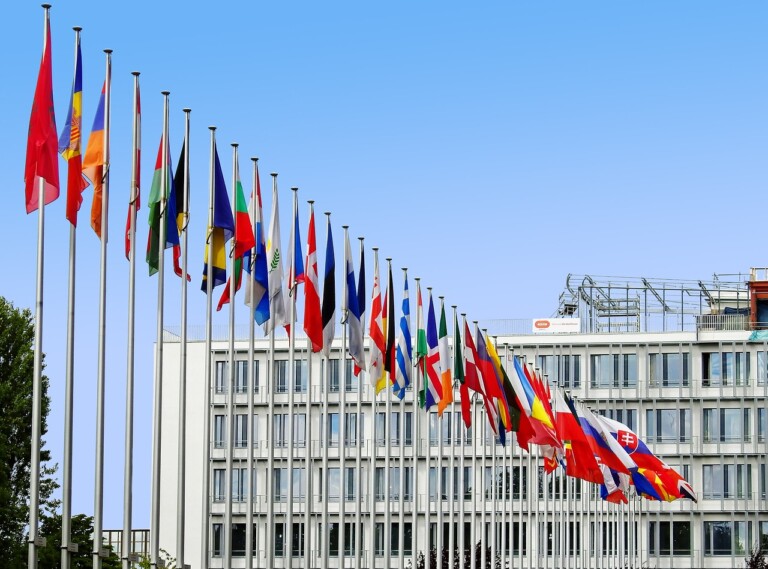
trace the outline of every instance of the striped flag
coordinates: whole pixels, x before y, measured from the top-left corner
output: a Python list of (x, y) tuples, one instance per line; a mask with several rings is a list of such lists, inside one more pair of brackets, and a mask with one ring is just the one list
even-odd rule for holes
[(394, 388), (395, 393), (401, 400), (404, 398), (407, 388), (411, 383), (410, 379), (412, 355), (410, 327), (410, 316), (409, 295), (407, 275), (405, 275), (403, 299), (402, 302), (402, 313), (400, 321), (396, 352), (396, 361), (397, 365), (396, 376), (396, 382)]
[(310, 205), (310, 215), (308, 233), (305, 284), (304, 329), (312, 344), (312, 351), (316, 353), (322, 350), (323, 344), (323, 334), (322, 317), (319, 290), (316, 245), (316, 236), (313, 205)]
[(226, 186), (216, 146), (214, 141), (214, 176), (213, 201), (214, 207), (213, 216), (213, 226), (209, 228), (209, 238), (206, 244), (205, 250), (203, 274), (201, 290), (207, 293), (207, 284), (208, 264), (211, 264), (213, 282), (211, 284), (212, 289), (227, 282), (226, 268), (226, 261), (227, 257), (225, 245), (234, 235), (234, 219), (229, 205)]
[[(251, 222), (255, 227), (255, 248), (245, 252), (243, 259), (244, 267), (247, 273), (245, 289), (245, 304), (253, 309), (253, 316), (257, 324), (262, 325), (269, 319), (270, 315), (268, 288), (268, 274), (263, 226), (262, 205), (258, 164), (255, 165), (255, 187), (251, 197)], [(252, 296), (254, 306), (250, 306)]]
[(419, 403), (420, 407), (425, 408), (427, 399), (428, 387), (428, 380), (426, 370), (426, 357), (428, 353), (428, 346), (426, 336), (426, 331), (424, 322), (422, 298), (420, 282), (417, 278), (417, 327), (416, 350), (416, 359), (420, 375), (421, 373), (422, 386), (419, 392)]
[(328, 216), (327, 227), (327, 236), (325, 266), (322, 308), (323, 340), (323, 354), (329, 357), (332, 343), (335, 333), (335, 262), (330, 216)]
[[(364, 339), (366, 324), (366, 320), (365, 316), (366, 310), (366, 303), (365, 299), (366, 291), (365, 268), (365, 258), (363, 242), (362, 238), (360, 238), (360, 267), (358, 276), (357, 293), (358, 308), (360, 313), (361, 333)], [(353, 372), (355, 376), (359, 376), (360, 372), (367, 368), (364, 366), (360, 366), (354, 361)]]
[(442, 398), (442, 384), (439, 370), (440, 360), (438, 345), (438, 335), (432, 295), (430, 289), (429, 294), (429, 299), (426, 334), (427, 347), (426, 364), (426, 370), (428, 381), (426, 387), (425, 409), (427, 410), (438, 403)]
[[(135, 105), (134, 112), (136, 119), (137, 126), (135, 154), (135, 160), (136, 166), (135, 177), (132, 181), (132, 187), (135, 188), (135, 201), (136, 213), (140, 208), (140, 188), (141, 140), (141, 117), (140, 92), (138, 84), (138, 80), (136, 80), (135, 97)], [(131, 204), (129, 200), (129, 205), (127, 214), (125, 236), (125, 253), (126, 259), (130, 260), (131, 248), (130, 234), (132, 221), (131, 212)], [(128, 196), (130, 201), (131, 195)]]
[(396, 380), (395, 343), (396, 345), (394, 312), (394, 296), (393, 279), (391, 267), (391, 261), (388, 265), (388, 285), (384, 305), (386, 312), (386, 320), (384, 323), (386, 343), (386, 347), (384, 355), (384, 368), (389, 374), (389, 380), (394, 385)]
[(347, 322), (349, 329), (349, 354), (359, 368), (365, 369), (363, 335), (360, 311), (358, 302), (354, 270), (354, 266), (348, 234), (345, 230), (345, 262), (346, 294), (345, 303)]
[(386, 375), (383, 366), (383, 359), (386, 348), (386, 341), (384, 336), (382, 299), (380, 287), (380, 281), (378, 255), (378, 251), (374, 248), (374, 270), (370, 327), (369, 331), (370, 343), (370, 349), (368, 367), (370, 379), (376, 394), (380, 393), (386, 386)]
[(83, 201), (82, 192), (88, 185), (82, 175), (81, 134), (82, 112), (82, 67), (80, 42), (79, 33), (77, 39), (75, 69), (70, 103), (66, 123), (59, 139), (59, 151), (67, 163), (68, 171), (66, 205), (66, 217), (73, 226), (77, 226), (77, 214)]
[(272, 212), (267, 243), (268, 275), (268, 286), (270, 302), (270, 318), (265, 323), (265, 333), (269, 333), (278, 327), (289, 325), (283, 291), (283, 276), (282, 261), (283, 253), (280, 242), (279, 210), (277, 186), (276, 181), (273, 185), (272, 204)]
[(453, 402), (453, 391), (451, 361), (451, 351), (447, 329), (447, 325), (444, 306), (444, 302), (441, 298), (441, 314), (439, 328), (438, 350), (439, 354), (439, 369), (442, 395), (438, 403), (438, 415), (441, 416), (446, 407)]
[(98, 237), (101, 238), (102, 198), (104, 173), (105, 125), (105, 100), (106, 80), (102, 89), (92, 128), (89, 137), (82, 165), (84, 175), (88, 178), (94, 189), (91, 212), (91, 225)]
[[(160, 226), (162, 220), (166, 220), (166, 235), (164, 248), (176, 247), (179, 243), (175, 217), (175, 202), (170, 163), (170, 151), (166, 144), (167, 159), (165, 191), (166, 195), (162, 195), (163, 189), (162, 172), (163, 149), (165, 142), (161, 136), (149, 198), (149, 214), (148, 218), (149, 228), (146, 256), (150, 276), (154, 274), (159, 270)], [(165, 212), (162, 211), (162, 202), (165, 198)]]

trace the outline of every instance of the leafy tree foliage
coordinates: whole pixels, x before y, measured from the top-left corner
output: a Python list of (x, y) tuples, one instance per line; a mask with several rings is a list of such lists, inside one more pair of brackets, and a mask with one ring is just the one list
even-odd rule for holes
[[(71, 569), (91, 569), (93, 565), (93, 544), (92, 540), (93, 524), (93, 517), (80, 514), (72, 517), (71, 528), (71, 542), (78, 544), (78, 553), (70, 553)], [(46, 547), (38, 549), (38, 569), (58, 569), (61, 564), (61, 515), (55, 514), (42, 518), (39, 534), (47, 539)], [(108, 558), (102, 558), (102, 569), (120, 569), (121, 565), (120, 561), (116, 554), (112, 553)]]

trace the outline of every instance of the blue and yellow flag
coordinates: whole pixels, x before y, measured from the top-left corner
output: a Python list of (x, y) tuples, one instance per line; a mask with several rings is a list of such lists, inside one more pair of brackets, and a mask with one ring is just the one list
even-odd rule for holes
[(202, 283), (201, 290), (207, 292), (208, 263), (211, 263), (212, 274), (213, 280), (211, 284), (212, 288), (227, 283), (226, 268), (227, 254), (225, 245), (234, 236), (234, 219), (228, 199), (227, 190), (216, 147), (214, 142), (215, 172), (213, 198), (214, 209), (213, 226), (209, 228), (205, 251)]

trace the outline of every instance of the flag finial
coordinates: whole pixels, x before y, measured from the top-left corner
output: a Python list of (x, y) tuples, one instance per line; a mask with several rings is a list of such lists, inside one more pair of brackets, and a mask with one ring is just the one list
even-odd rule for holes
[(276, 178), (278, 175), (278, 173), (274, 172), (273, 171), (270, 175), (274, 178)]
[(290, 189), (295, 192), (298, 192), (299, 188), (297, 187), (291, 187)]
[(259, 158), (257, 157), (252, 157), (251, 160), (255, 163), (257, 163), (259, 160)]
[(111, 49), (104, 49), (103, 52), (108, 55), (112, 54), (113, 52), (113, 50)]
[(349, 227), (349, 225), (344, 225), (341, 227), (345, 230), (347, 230)]
[(74, 30), (72, 31), (78, 32), (82, 31), (82, 27), (78, 26), (74, 26), (72, 29)]
[(51, 4), (43, 3), (45, 4), (41, 4), (41, 7), (47, 10), (51, 8), (52, 6)]
[(139, 71), (135, 71), (131, 72), (132, 75), (136, 77), (137, 77), (141, 74), (140, 73)]
[(214, 132), (217, 128), (216, 126), (210, 126), (208, 127), (210, 131)]
[(233, 148), (238, 148), (239, 146), (239, 144), (235, 142), (231, 143), (231, 145)]
[(187, 108), (183, 108), (182, 111), (187, 114), (191, 113), (191, 108), (185, 107)]
[(314, 200), (308, 200), (308, 202), (311, 206), (312, 205), (314, 204)]

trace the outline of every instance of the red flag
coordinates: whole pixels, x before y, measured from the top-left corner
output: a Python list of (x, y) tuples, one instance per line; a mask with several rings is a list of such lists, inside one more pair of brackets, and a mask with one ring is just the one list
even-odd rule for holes
[(304, 329), (312, 344), (312, 352), (320, 352), (323, 347), (323, 327), (319, 291), (316, 246), (316, 234), (313, 208), (311, 207), (308, 231), (308, 244), (304, 282), (305, 288)]
[(44, 204), (50, 203), (59, 197), (58, 142), (53, 100), (50, 26), (48, 10), (45, 11), (45, 42), (32, 107), (28, 135), (25, 169), (25, 200), (27, 214), (39, 208), (39, 185), (41, 178), (44, 183)]
[[(137, 77), (135, 85), (135, 106), (134, 110), (136, 125), (137, 125), (135, 145), (135, 161), (136, 165), (135, 172), (135, 178), (133, 181), (133, 187), (135, 187), (135, 203), (136, 213), (140, 208), (140, 175), (141, 139), (141, 116), (140, 93)], [(126, 223), (125, 238), (125, 253), (126, 259), (130, 260), (131, 244), (130, 240), (131, 218), (131, 204), (129, 200), (129, 204)]]

